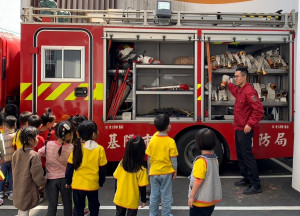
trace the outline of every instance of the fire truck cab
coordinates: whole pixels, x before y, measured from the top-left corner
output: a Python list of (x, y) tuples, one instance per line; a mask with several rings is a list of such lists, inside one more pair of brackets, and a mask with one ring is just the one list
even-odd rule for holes
[(253, 15), (234, 13), (222, 13), (208, 14), (181, 12), (173, 12), (167, 21), (160, 22), (153, 11), (115, 10), (100, 11), (82, 10), (70, 11), (70, 15), (55, 15), (59, 9), (47, 9), (54, 14), (39, 14), (40, 8), (27, 8), (25, 12), (21, 38), (21, 87), (20, 91), (21, 111), (30, 110), (41, 115), (47, 107), (51, 107), (58, 120), (62, 120), (77, 114), (84, 115), (98, 123), (100, 135), (98, 141), (105, 149), (109, 161), (121, 161), (127, 140), (134, 135), (141, 135), (147, 144), (155, 132), (153, 121), (157, 114), (164, 113), (170, 115), (172, 128), (168, 135), (176, 140), (179, 153), (178, 161), (180, 171), (187, 175), (190, 173), (194, 158), (198, 153), (195, 148), (194, 138), (197, 131), (201, 128), (207, 127), (215, 131), (219, 141), (215, 151), (221, 161), (226, 158), (236, 160), (234, 139), (233, 114), (235, 99), (222, 83), (223, 75), (233, 77), (236, 67), (247, 67), (249, 72), (249, 81), (257, 91), (265, 112), (264, 118), (255, 128), (255, 135), (253, 139), (253, 152), (257, 158), (285, 157), (292, 156), (293, 151), (294, 73), (294, 14), (267, 14)]

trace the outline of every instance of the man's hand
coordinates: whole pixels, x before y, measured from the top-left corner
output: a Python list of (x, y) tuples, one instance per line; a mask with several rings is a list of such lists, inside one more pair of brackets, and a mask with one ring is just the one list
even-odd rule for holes
[(191, 196), (188, 200), (188, 206), (191, 208), (193, 208), (194, 197), (193, 199)]
[(250, 132), (251, 131), (251, 127), (247, 125), (245, 125), (244, 130), (245, 135), (246, 134)]
[(146, 205), (147, 204), (142, 202), (141, 204), (141, 208), (144, 208)]

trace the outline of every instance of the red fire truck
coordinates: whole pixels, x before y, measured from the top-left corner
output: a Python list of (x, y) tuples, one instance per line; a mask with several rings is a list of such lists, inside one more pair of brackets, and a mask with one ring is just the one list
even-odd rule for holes
[[(153, 120), (158, 113), (167, 113), (171, 118), (172, 128), (169, 135), (175, 139), (179, 152), (178, 162), (180, 171), (189, 175), (196, 152), (194, 138), (196, 131), (205, 127), (213, 129), (217, 135), (219, 142), (215, 150), (221, 162), (225, 158), (236, 160), (233, 123), (234, 98), (221, 83), (224, 75), (232, 77), (237, 67), (247, 67), (249, 71), (249, 81), (257, 91), (264, 107), (265, 113), (264, 119), (255, 128), (255, 135), (253, 139), (253, 150), (256, 158), (289, 157), (293, 153), (294, 113), (294, 31), (295, 13), (285, 14), (200, 13), (174, 12), (157, 15), (155, 11), (113, 10), (100, 11), (84, 10), (66, 10), (72, 15), (55, 15), (61, 9), (27, 8), (24, 14), (24, 21), (21, 26), (21, 70), (20, 103), (21, 111), (29, 110), (42, 114), (47, 107), (51, 107), (58, 121), (79, 114), (87, 116), (98, 124), (100, 134), (98, 142), (104, 146), (109, 161), (117, 161), (122, 158), (126, 141), (134, 134), (142, 136), (147, 144), (155, 131)], [(52, 11), (53, 15), (39, 13), (40, 9)]]
[(6, 103), (15, 103), (17, 106), (19, 103), (19, 99), (20, 77), (20, 38), (12, 34), (4, 32), (0, 32), (0, 63), (1, 61), (0, 68), (1, 81), (0, 94), (0, 107), (4, 107)]

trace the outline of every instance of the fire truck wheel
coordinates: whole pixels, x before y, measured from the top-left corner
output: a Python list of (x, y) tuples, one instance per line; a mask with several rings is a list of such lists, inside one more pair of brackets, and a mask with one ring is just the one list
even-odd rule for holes
[[(195, 136), (198, 130), (199, 129), (195, 130), (192, 130), (184, 134), (178, 139), (177, 144), (179, 154), (178, 159), (178, 168), (184, 175), (189, 176), (191, 173), (193, 165), (193, 163), (196, 157), (202, 153), (198, 151), (197, 150), (195, 146)], [(222, 145), (219, 139), (218, 139), (216, 147), (215, 146), (214, 152), (218, 157), (219, 165), (221, 165), (223, 159), (223, 155), (224, 153)]]

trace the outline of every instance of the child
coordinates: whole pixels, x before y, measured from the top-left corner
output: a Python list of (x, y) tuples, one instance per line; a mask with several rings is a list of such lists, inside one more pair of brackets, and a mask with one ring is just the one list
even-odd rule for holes
[(45, 143), (46, 145), (48, 141), (53, 140), (53, 141), (56, 140), (55, 134), (55, 130), (53, 130), (53, 128), (55, 125), (55, 121), (56, 117), (55, 116), (52, 112), (50, 108), (47, 108), (45, 113), (41, 115), (42, 127), (40, 131), (39, 130), (39, 135), (43, 137), (45, 139)]
[(158, 216), (159, 212), (159, 202), (161, 199), (162, 209), (162, 216), (167, 216), (171, 215), (171, 206), (173, 201), (172, 192), (172, 178), (175, 179), (177, 171), (177, 159), (178, 153), (175, 141), (167, 135), (171, 128), (170, 121), (168, 116), (164, 114), (160, 114), (155, 118), (154, 123), (155, 126), (158, 131), (153, 136), (150, 141), (146, 151), (150, 167), (149, 173), (150, 179), (151, 190), (150, 199), (150, 215)]
[[(39, 133), (40, 131), (42, 126), (42, 122), (40, 117), (37, 115), (31, 115), (28, 119), (28, 125), (36, 128)], [(39, 135), (37, 137), (38, 141), (37, 145), (32, 149), (36, 152), (38, 152), (38, 150), (45, 146), (45, 141), (43, 137)], [(46, 158), (42, 156), (41, 159), (42, 167), (44, 171), (44, 177), (46, 174), (46, 168), (45, 166)], [(40, 190), (40, 203), (43, 202), (44, 196), (44, 190)]]
[(207, 128), (203, 128), (198, 131), (196, 135), (195, 140), (196, 147), (201, 151), (202, 155), (198, 156), (195, 160), (193, 165), (193, 169), (190, 177), (189, 194), (188, 204), (190, 208), (190, 216), (195, 216), (200, 215), (207, 216), (211, 215), (215, 207), (216, 203), (221, 201), (222, 197), (221, 182), (220, 183), (219, 170), (218, 163), (216, 155), (212, 153), (217, 141), (215, 134), (213, 131)]
[(72, 144), (70, 144), (72, 137), (72, 130), (71, 123), (67, 121), (59, 123), (56, 127), (55, 134), (58, 140), (54, 141), (48, 141), (47, 145), (38, 150), (38, 153), (42, 156), (46, 157), (47, 182), (46, 187), (46, 193), (48, 200), (48, 209), (47, 216), (55, 216), (57, 211), (58, 193), (60, 192), (62, 196), (64, 208), (64, 215), (72, 215), (72, 192), (70, 188), (65, 188), (66, 182), (65, 174), (67, 163), (68, 158), (73, 148)]
[(18, 149), (22, 147), (19, 137), (20, 136), (20, 132), (24, 127), (28, 126), (28, 119), (32, 114), (32, 113), (28, 111), (25, 111), (21, 113), (19, 119), (19, 123), (20, 121), (21, 128), (16, 131), (16, 134), (13, 141), (13, 146), (16, 148), (14, 149)]
[(39, 201), (39, 191), (44, 187), (46, 183), (46, 179), (43, 175), (43, 171), (39, 155), (35, 152), (32, 148), (36, 146), (38, 142), (37, 136), (38, 132), (36, 128), (30, 126), (23, 129), (20, 134), (20, 139), (23, 147), (17, 150), (13, 156), (12, 165), (14, 181), (14, 196), (13, 201), (15, 208), (19, 209), (18, 214), (20, 216), (29, 216), (29, 210), (33, 208), (38, 205)]
[[(4, 175), (9, 177), (8, 178), (9, 182), (8, 191), (8, 199), (11, 200), (13, 199), (13, 183), (12, 168), (11, 164), (12, 158), (13, 152), (14, 154), (14, 149), (12, 145), (13, 137), (14, 139), (15, 134), (14, 129), (15, 131), (17, 119), (14, 116), (10, 115), (4, 118), (3, 123), (3, 128), (4, 132), (3, 137), (5, 148), (5, 153), (4, 157), (1, 161), (1, 169)], [(1, 181), (0, 184), (0, 198), (4, 198), (4, 189), (5, 181)]]
[[(28, 119), (28, 125), (37, 128), (37, 131), (40, 132), (42, 126), (42, 122), (40, 117), (37, 115), (31, 115)], [(37, 136), (38, 140), (38, 144), (34, 147), (33, 148), (34, 151), (38, 152), (38, 150), (44, 146), (45, 146), (45, 139), (41, 136), (39, 135)], [(45, 157), (41, 157), (42, 166), (44, 170), (44, 174), (46, 173), (45, 168)]]
[(90, 214), (92, 216), (98, 216), (100, 204), (98, 198), (98, 192), (99, 186), (102, 187), (105, 181), (106, 173), (106, 166), (107, 162), (105, 152), (103, 147), (99, 145), (93, 140), (98, 134), (97, 125), (92, 121), (83, 121), (78, 127), (78, 133), (80, 138), (78, 138), (68, 160), (67, 171), (66, 169), (67, 187), (72, 186), (73, 191), (74, 211), (74, 216), (84, 215), (85, 199), (86, 195), (88, 198)]
[(117, 187), (114, 199), (114, 203), (116, 204), (116, 216), (125, 216), (126, 214), (132, 216), (136, 216), (138, 210), (140, 193), (141, 195), (141, 207), (144, 208), (146, 201), (146, 187), (149, 183), (147, 173), (144, 162), (145, 158), (145, 144), (143, 139), (139, 136), (137, 137), (133, 136), (127, 143), (123, 160), (119, 164), (113, 175), (116, 179), (117, 183)]

